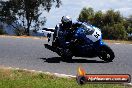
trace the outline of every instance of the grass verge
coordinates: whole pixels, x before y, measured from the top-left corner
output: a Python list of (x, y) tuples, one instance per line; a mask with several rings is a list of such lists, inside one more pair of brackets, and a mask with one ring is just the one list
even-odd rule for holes
[(49, 75), (42, 73), (33, 72), (22, 70), (18, 70), (10, 69), (0, 68), (0, 88), (83, 88), (81, 87), (86, 88), (130, 88), (130, 87), (117, 84), (88, 84), (82, 85), (82, 86), (77, 84), (75, 78), (63, 78), (57, 77), (54, 75)]
[[(23, 36), (16, 36), (4, 35), (0, 35), (0, 37), (6, 37), (19, 38), (27, 38), (40, 39), (48, 39), (45, 37), (39, 36), (41, 37), (33, 36), (25, 36), (27, 35)], [(104, 42), (109, 43), (117, 43), (128, 44), (132, 44), (132, 41), (128, 40), (130, 41), (124, 40), (103, 40)]]
[(132, 44), (132, 41), (122, 40), (103, 40), (104, 42), (111, 43), (117, 43), (128, 44)]
[(7, 35), (0, 35), (0, 37), (9, 38), (9, 37), (14, 38), (27, 38), (40, 39), (47, 39), (47, 37), (39, 36), (25, 36), (27, 35), (19, 36)]

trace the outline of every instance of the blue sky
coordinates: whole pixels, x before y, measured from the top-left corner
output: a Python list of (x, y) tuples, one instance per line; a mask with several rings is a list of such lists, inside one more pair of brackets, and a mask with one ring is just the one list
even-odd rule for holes
[(132, 0), (62, 0), (62, 4), (60, 8), (54, 8), (53, 6), (49, 13), (44, 13), (44, 16), (46, 16), (47, 20), (45, 27), (55, 27), (55, 25), (59, 22), (60, 22), (62, 16), (67, 15), (69, 15), (73, 20), (74, 22), (78, 17), (80, 12), (83, 7), (92, 7), (95, 11), (102, 10), (104, 12), (109, 9), (119, 10), (123, 16), (127, 17), (128, 15), (132, 14)]

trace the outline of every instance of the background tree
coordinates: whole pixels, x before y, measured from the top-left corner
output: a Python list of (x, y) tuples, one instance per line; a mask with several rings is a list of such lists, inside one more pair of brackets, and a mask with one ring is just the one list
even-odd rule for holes
[(61, 1), (59, 0), (11, 0), (7, 1), (2, 1), (0, 2), (1, 4), (1, 10), (0, 12), (2, 12), (0, 15), (1, 16), (3, 17), (0, 20), (3, 22), (5, 22), (9, 24), (17, 23), (25, 29), (25, 34), (28, 35), (29, 35), (29, 31), (31, 27), (34, 28), (38, 28), (43, 25), (45, 24), (46, 20), (46, 18), (44, 16), (40, 18), (40, 17), (44, 11), (45, 11), (49, 12), (52, 6), (55, 5), (55, 7), (59, 8), (60, 4), (61, 6)]
[(115, 24), (112, 26), (107, 25), (103, 27), (102, 32), (104, 34), (103, 37), (105, 39), (113, 39), (111, 40), (115, 39), (113, 40), (122, 39), (127, 39), (127, 32), (125, 30), (125, 26), (124, 28), (123, 24), (119, 23), (117, 24)]
[(85, 22), (83, 21), (93, 23), (94, 16), (94, 12), (93, 8), (83, 8), (80, 13), (79, 16), (78, 20), (82, 22)]
[[(115, 11), (111, 9), (106, 11), (105, 13), (102, 13), (102, 11), (98, 11), (96, 12), (91, 8), (83, 8), (80, 13), (78, 19), (79, 21), (84, 22), (84, 21), (89, 22), (93, 25), (97, 26), (98, 27), (102, 30), (103, 36), (103, 38), (108, 39), (128, 39), (128, 33), (131, 37), (132, 35), (132, 16), (128, 17), (130, 18), (125, 18), (121, 15), (119, 11)], [(90, 19), (92, 18), (93, 20)]]
[(128, 39), (131, 40), (132, 40), (132, 15), (131, 15), (127, 18), (125, 18), (125, 23), (124, 21), (125, 25), (124, 23), (127, 33), (128, 33)]
[(104, 12), (104, 17), (103, 22), (104, 20), (104, 25), (111, 25), (122, 22), (123, 18), (120, 13), (119, 11), (109, 10), (108, 11), (107, 10), (105, 14)]
[(6, 34), (6, 33), (3, 29), (3, 27), (0, 23), (0, 35)]
[(103, 22), (104, 16), (102, 12), (103, 11), (97, 11), (95, 14), (93, 22), (94, 25), (100, 28), (103, 28), (101, 27), (105, 24)]
[(127, 23), (126, 21), (127, 27), (126, 25), (127, 29), (128, 34), (132, 34), (132, 15), (130, 15), (129, 18), (126, 19)]

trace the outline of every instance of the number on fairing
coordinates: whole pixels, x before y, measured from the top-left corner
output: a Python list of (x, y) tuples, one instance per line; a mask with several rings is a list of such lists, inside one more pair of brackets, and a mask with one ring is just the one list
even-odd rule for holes
[(100, 36), (96, 31), (96, 34), (94, 35), (98, 40), (99, 35)]

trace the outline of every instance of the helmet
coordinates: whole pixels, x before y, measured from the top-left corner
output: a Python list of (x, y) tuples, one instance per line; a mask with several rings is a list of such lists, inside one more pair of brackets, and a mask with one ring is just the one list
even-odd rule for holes
[(62, 23), (65, 28), (70, 28), (72, 25), (72, 19), (68, 16), (63, 16), (61, 20)]

